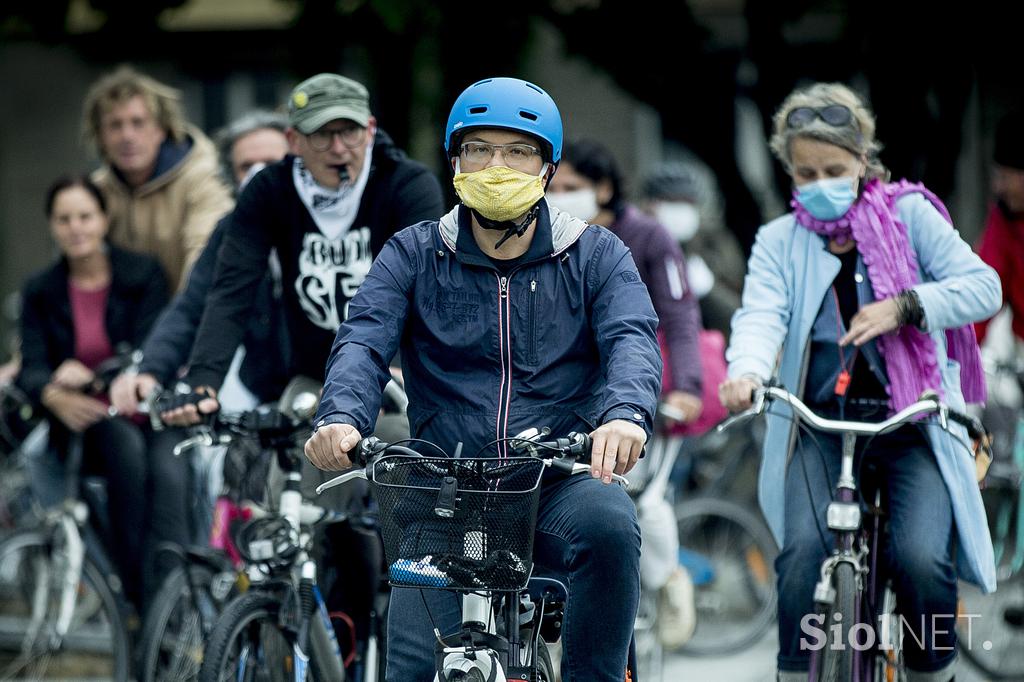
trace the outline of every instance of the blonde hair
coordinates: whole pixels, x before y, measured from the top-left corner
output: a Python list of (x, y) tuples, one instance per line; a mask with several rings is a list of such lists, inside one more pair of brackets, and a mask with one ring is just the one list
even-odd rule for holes
[[(786, 98), (773, 117), (773, 134), (770, 141), (770, 148), (789, 173), (791, 169), (791, 144), (795, 138), (809, 138), (837, 146), (845, 149), (858, 157), (863, 157), (867, 162), (866, 178), (888, 180), (889, 172), (877, 157), (883, 146), (875, 139), (876, 124), (874, 115), (862, 98), (851, 89), (841, 83), (817, 83), (795, 90)], [(798, 128), (789, 128), (787, 118), (794, 109), (805, 107), (820, 109), (831, 105), (841, 105), (847, 107), (853, 115), (853, 125), (833, 126), (818, 118)]]
[(103, 76), (92, 85), (84, 100), (82, 126), (83, 138), (102, 155), (100, 131), (103, 115), (109, 112), (113, 107), (124, 103), (137, 96), (141, 97), (157, 123), (165, 132), (168, 138), (175, 142), (180, 142), (187, 138), (187, 126), (182, 109), (180, 91), (136, 71), (129, 66), (125, 65)]

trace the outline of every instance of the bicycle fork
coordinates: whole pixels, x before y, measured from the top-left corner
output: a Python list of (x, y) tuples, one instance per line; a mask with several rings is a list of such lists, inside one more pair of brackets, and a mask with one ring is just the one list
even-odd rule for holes
[[(828, 505), (826, 515), (828, 528), (836, 535), (836, 546), (832, 554), (822, 563), (819, 581), (814, 588), (814, 600), (816, 605), (828, 614), (836, 602), (837, 594), (832, 575), (839, 564), (846, 563), (852, 566), (856, 582), (855, 589), (857, 596), (863, 592), (864, 561), (869, 549), (862, 544), (857, 548), (856, 543), (861, 523), (861, 511), (856, 492), (856, 482), (853, 476), (856, 434), (844, 433), (842, 437), (842, 458), (840, 476), (837, 485), (837, 497)], [(811, 657), (810, 679), (818, 680), (820, 660), (819, 652), (814, 651)], [(860, 598), (854, 601), (853, 617), (856, 623), (860, 618)], [(853, 673), (855, 679), (859, 679), (859, 663), (855, 660)], [(826, 627), (832, 627), (836, 624), (827, 623)], [(843, 646), (850, 646), (850, 642), (844, 642)]]
[[(460, 646), (451, 646), (446, 642), (443, 648), (439, 644), (437, 658), (438, 671), (435, 676), (435, 682), (446, 682), (454, 675), (461, 675), (456, 679), (460, 679), (476, 669), (487, 682), (508, 682), (505, 673), (492, 644), (496, 637), (491, 599), (489, 594), (467, 593), (462, 596), (462, 608), (463, 618)], [(471, 633), (479, 633), (483, 635), (482, 645), (478, 645)]]
[[(37, 642), (42, 630), (48, 627), (47, 617), (51, 587), (59, 589), (59, 607), (51, 630), (45, 633), (48, 650), (59, 649), (71, 625), (75, 609), (84, 561), (85, 547), (79, 531), (78, 519), (87, 513), (82, 503), (76, 503), (69, 513), (61, 513), (56, 520), (48, 552), (53, 552), (57, 547), (63, 556), (59, 564), (60, 570), (54, 571), (52, 562), (40, 561), (37, 567), (35, 589), (32, 598), (32, 617), (26, 632), (26, 642)], [(56, 543), (58, 535), (62, 540)]]
[(837, 486), (838, 497), (827, 506), (827, 527), (836, 533), (837, 543), (835, 551), (822, 565), (820, 580), (815, 587), (814, 599), (817, 604), (824, 606), (830, 606), (835, 602), (836, 592), (832, 584), (832, 575), (837, 564), (841, 562), (851, 563), (860, 584), (862, 574), (862, 560), (867, 548), (855, 548), (857, 532), (861, 525), (861, 509), (856, 497), (856, 483), (853, 475), (856, 435), (851, 433), (843, 433), (841, 473)]

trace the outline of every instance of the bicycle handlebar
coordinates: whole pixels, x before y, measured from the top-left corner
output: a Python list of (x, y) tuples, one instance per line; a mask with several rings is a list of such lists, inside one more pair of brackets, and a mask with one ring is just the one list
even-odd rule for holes
[(917, 417), (932, 414), (937, 416), (941, 427), (948, 432), (948, 419), (958, 423), (966, 428), (970, 437), (976, 440), (983, 438), (987, 432), (976, 418), (953, 410), (939, 400), (938, 394), (933, 391), (926, 391), (918, 401), (908, 406), (882, 422), (874, 423), (827, 419), (819, 416), (797, 397), (783, 388), (776, 386), (766, 386), (754, 390), (752, 396), (754, 403), (751, 408), (729, 418), (718, 425), (717, 430), (721, 432), (736, 424), (764, 413), (770, 401), (785, 402), (805, 421), (817, 430), (832, 433), (851, 433), (870, 436), (888, 433), (913, 420)]
[[(590, 465), (577, 461), (580, 457), (589, 456), (593, 441), (587, 433), (572, 432), (566, 437), (548, 441), (535, 440), (547, 435), (546, 431), (539, 432), (535, 431), (532, 435), (502, 439), (506, 441), (518, 441), (512, 446), (514, 451), (539, 459), (547, 466), (567, 476), (590, 472)], [(423, 457), (422, 454), (405, 446), (388, 444), (372, 436), (361, 440), (352, 452), (351, 462), (362, 466), (357, 469), (353, 469), (325, 482), (316, 488), (317, 494), (355, 479), (367, 479), (366, 470), (375, 460), (386, 454), (398, 454), (415, 457)], [(628, 487), (629, 480), (618, 474), (612, 474), (612, 480)], [(546, 458), (543, 453), (552, 453)]]
[(290, 437), (309, 427), (303, 422), (294, 422), (277, 409), (256, 409), (232, 414), (220, 412), (215, 413), (210, 423), (195, 427), (198, 432), (175, 445), (173, 451), (175, 456), (179, 456), (182, 452), (198, 446), (228, 445), (238, 435), (257, 437), (262, 441), (267, 438)]

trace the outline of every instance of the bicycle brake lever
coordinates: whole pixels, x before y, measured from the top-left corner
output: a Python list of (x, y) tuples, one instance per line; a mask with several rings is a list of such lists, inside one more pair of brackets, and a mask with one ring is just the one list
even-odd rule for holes
[(716, 432), (721, 433), (730, 428), (738, 424), (748, 421), (753, 418), (762, 414), (766, 411), (767, 403), (767, 388), (771, 386), (766, 386), (754, 390), (751, 407), (743, 411), (731, 416), (719, 423), (716, 427)]
[(358, 479), (367, 480), (365, 469), (356, 469), (347, 472), (325, 482), (318, 486), (315, 490), (318, 495), (329, 489), (346, 483), (352, 480)]
[[(630, 481), (625, 477), (618, 474), (612, 473), (612, 481), (621, 485), (628, 491), (630, 488)], [(572, 474), (582, 474), (590, 472), (590, 464), (575, 463), (572, 468)]]
[[(214, 443), (214, 439), (210, 431), (205, 430), (176, 444), (173, 449), (174, 457), (178, 457), (184, 452), (198, 446), (212, 446)], [(225, 436), (217, 439), (217, 444), (225, 444), (231, 440)]]
[(753, 408), (748, 408), (748, 409), (727, 418), (721, 422), (715, 427), (717, 433), (721, 433), (738, 424), (743, 423), (757, 416), (760, 413)]

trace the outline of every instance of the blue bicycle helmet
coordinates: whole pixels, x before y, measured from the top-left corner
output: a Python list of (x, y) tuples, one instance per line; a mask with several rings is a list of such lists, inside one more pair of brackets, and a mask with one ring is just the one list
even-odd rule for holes
[(548, 148), (543, 151), (548, 154), (550, 162), (556, 164), (560, 161), (562, 152), (563, 130), (560, 114), (554, 100), (541, 88), (529, 82), (515, 78), (502, 77), (482, 80), (468, 87), (455, 101), (447, 122), (444, 139), (444, 150), (449, 157), (455, 156), (457, 142), (463, 132), (469, 129), (483, 127), (508, 129), (524, 132), (541, 140)]

